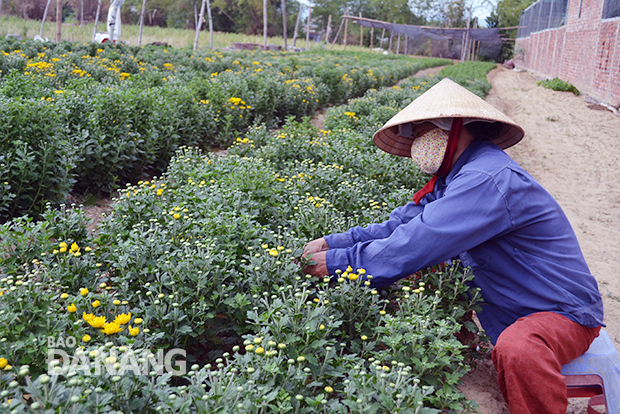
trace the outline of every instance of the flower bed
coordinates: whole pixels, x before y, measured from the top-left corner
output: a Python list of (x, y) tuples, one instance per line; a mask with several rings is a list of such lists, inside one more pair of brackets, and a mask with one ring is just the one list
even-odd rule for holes
[(206, 150), (215, 146), (227, 146), (255, 122), (278, 126), (289, 116), (308, 116), (321, 106), (341, 103), (370, 89), (389, 85), (424, 68), (449, 63), (440, 59), (412, 59), (403, 56), (385, 57), (368, 53), (312, 53), (296, 54), (269, 51), (199, 52), (150, 47), (136, 48), (119, 45), (24, 42), (0, 39), (0, 184), (0, 219), (41, 214), (47, 201), (57, 204), (73, 189), (83, 193), (107, 193), (127, 182), (137, 182), (145, 173), (156, 174), (164, 170), (171, 156), (180, 146), (197, 146)]
[[(125, 188), (94, 236), (88, 236), (82, 209), (47, 210), (39, 222), (20, 217), (0, 227), (0, 248), (4, 253), (0, 279), (0, 316), (7, 322), (0, 327), (0, 403), (3, 410), (44, 408), (56, 412), (194, 412), (269, 413), (273, 412), (326, 413), (367, 412), (433, 413), (471, 409), (456, 387), (468, 367), (463, 346), (454, 336), (463, 328), (463, 318), (479, 301), (478, 293), (466, 287), (473, 274), (456, 266), (445, 265), (423, 271), (387, 289), (371, 289), (364, 281), (364, 269), (343, 269), (331, 279), (319, 280), (300, 274), (301, 247), (312, 238), (385, 219), (393, 208), (407, 202), (427, 178), (408, 160), (390, 156), (371, 145), (366, 120), (383, 123), (397, 110), (435, 83), (436, 77), (404, 81), (398, 88), (387, 88), (328, 112), (329, 129), (318, 131), (305, 120), (288, 119), (282, 129), (271, 133), (266, 126), (253, 126), (230, 147), (225, 157), (188, 147), (179, 148), (163, 176)], [(171, 375), (162, 355), (174, 355), (168, 365), (182, 375)], [(70, 358), (76, 361), (75, 372), (63, 371)], [(51, 364), (45, 362), (50, 348), (54, 353)], [(355, 111), (371, 107), (362, 117)], [(468, 321), (465, 328), (475, 332), (475, 326)]]

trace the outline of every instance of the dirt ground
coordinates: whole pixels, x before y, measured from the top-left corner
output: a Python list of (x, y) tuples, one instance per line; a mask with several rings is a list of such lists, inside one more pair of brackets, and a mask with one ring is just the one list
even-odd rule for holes
[[(558, 201), (568, 217), (577, 235), (585, 258), (599, 285), (599, 289), (604, 299), (606, 329), (618, 349), (620, 349), (620, 279), (616, 273), (620, 259), (620, 182), (616, 176), (615, 162), (620, 151), (620, 117), (585, 96), (576, 96), (568, 92), (556, 92), (536, 85), (535, 75), (526, 71), (519, 72), (500, 67), (489, 73), (488, 78), (493, 86), (486, 100), (501, 110), (525, 130), (525, 139), (506, 151), (540, 182)], [(502, 414), (509, 413), (495, 381), (496, 373), (488, 352), (472, 371), (464, 379), (462, 389), (468, 398), (478, 402), (480, 414)], [(567, 413), (574, 414), (586, 413), (587, 407), (585, 399), (572, 399)]]

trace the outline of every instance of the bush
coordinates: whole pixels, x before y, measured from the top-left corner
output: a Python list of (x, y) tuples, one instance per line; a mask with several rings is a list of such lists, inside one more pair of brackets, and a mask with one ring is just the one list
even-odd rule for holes
[(571, 92), (577, 96), (581, 95), (580, 94), (579, 90), (573, 85), (556, 77), (551, 80), (547, 80), (537, 81), (537, 85), (540, 86), (557, 91), (566, 91)]
[(8, 99), (0, 96), (0, 168), (1, 183), (0, 188), (0, 219), (27, 214), (37, 216), (44, 210), (46, 202), (57, 203), (63, 200), (71, 190), (74, 180), (71, 173), (76, 161), (74, 142), (63, 136), (59, 123), (59, 114), (49, 100), (53, 101), (54, 97), (47, 100), (35, 99)]

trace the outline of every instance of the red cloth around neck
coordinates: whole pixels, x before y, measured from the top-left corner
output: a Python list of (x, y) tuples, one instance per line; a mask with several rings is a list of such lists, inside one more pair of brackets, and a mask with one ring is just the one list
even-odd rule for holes
[(413, 199), (416, 206), (425, 195), (433, 191), (436, 182), (438, 177), (448, 174), (452, 167), (452, 160), (456, 152), (458, 140), (462, 130), (463, 122), (463, 118), (454, 118), (449, 135), (446, 151), (441, 165), (439, 169), (427, 183), (424, 187), (414, 194)]

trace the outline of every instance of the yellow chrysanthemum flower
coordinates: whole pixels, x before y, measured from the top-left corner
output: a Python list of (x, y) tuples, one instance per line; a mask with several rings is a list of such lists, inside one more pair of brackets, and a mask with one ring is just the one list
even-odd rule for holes
[(139, 333), (140, 332), (139, 327), (132, 327), (130, 324), (129, 327), (129, 332), (131, 336), (137, 336)]
[(137, 325), (141, 325), (143, 323), (143, 319), (141, 318), (136, 318), (135, 317), (134, 322)]
[(87, 334), (83, 336), (82, 341), (85, 342), (89, 342), (91, 339), (91, 337)]
[(96, 300), (92, 302), (91, 305), (95, 308), (99, 307), (101, 304), (102, 303), (98, 300)]
[(85, 296), (89, 293), (89, 290), (86, 288), (81, 288), (80, 291), (80, 295), (84, 297)]
[(77, 311), (77, 309), (76, 305), (72, 304), (67, 307), (67, 311), (70, 313), (73, 313)]
[(103, 327), (102, 332), (107, 335), (110, 335), (118, 333), (122, 331), (122, 329), (121, 325), (115, 322), (108, 322), (110, 323), (105, 323)]
[(86, 321), (90, 324), (89, 325), (95, 328), (101, 328), (105, 326), (107, 324), (105, 316), (98, 316)]
[(70, 250), (75, 253), (75, 252), (79, 252), (80, 250), (80, 249), (77, 243), (75, 242), (73, 243), (72, 244)]
[(3, 358), (0, 358), (0, 369), (4, 369), (7, 365), (8, 363), (7, 359)]
[(131, 318), (131, 313), (127, 313), (129, 314), (121, 314), (115, 317), (114, 322), (120, 325), (124, 325), (130, 322)]
[(67, 299), (69, 295), (66, 293), (62, 293), (60, 297), (60, 298), (64, 300), (65, 299)]

